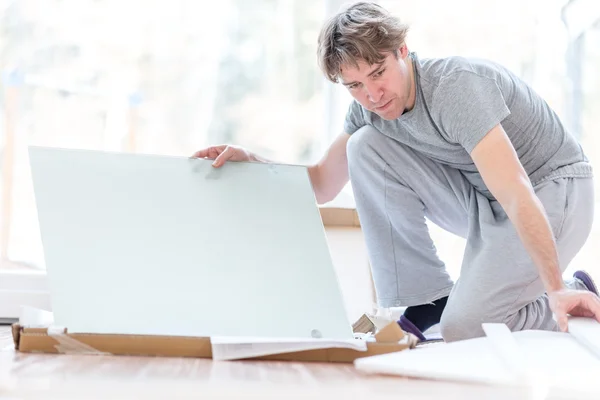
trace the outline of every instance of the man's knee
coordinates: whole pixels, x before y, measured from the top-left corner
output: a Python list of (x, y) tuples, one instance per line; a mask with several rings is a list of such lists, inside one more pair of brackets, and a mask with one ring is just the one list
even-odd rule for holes
[(386, 137), (375, 128), (369, 125), (367, 125), (362, 127), (354, 133), (351, 136), (347, 144), (347, 154), (349, 166), (360, 165), (360, 164), (373, 159), (373, 157), (377, 157), (379, 153), (378, 149), (384, 144)]
[(440, 326), (440, 332), (445, 342), (451, 342), (475, 338), (484, 336), (484, 332), (482, 326), (483, 323), (496, 322), (490, 317), (478, 311), (467, 311), (461, 306), (462, 310), (449, 303), (441, 317)]

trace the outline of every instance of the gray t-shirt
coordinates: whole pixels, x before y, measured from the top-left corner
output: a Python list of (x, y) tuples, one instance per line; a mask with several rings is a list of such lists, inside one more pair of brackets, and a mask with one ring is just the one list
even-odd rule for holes
[(416, 80), (416, 95), (414, 108), (394, 120), (388, 121), (365, 109), (356, 100), (350, 105), (343, 130), (350, 135), (363, 126), (370, 125), (386, 135), (438, 162), (460, 170), (466, 178), (479, 191), (493, 199), (469, 154), (484, 136), (500, 122), (510, 139), (533, 185), (548, 179), (563, 177), (592, 177), (592, 169), (581, 147), (574, 137), (568, 133), (556, 114), (543, 99), (518, 77), (502, 66), (490, 61), (457, 57), (421, 60), (411, 52)]

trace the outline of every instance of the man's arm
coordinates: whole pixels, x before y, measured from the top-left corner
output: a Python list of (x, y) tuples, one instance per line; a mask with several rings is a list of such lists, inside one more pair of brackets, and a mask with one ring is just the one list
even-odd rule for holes
[(551, 227), (542, 204), (537, 196), (512, 144), (500, 124), (490, 131), (472, 151), (471, 156), (488, 188), (502, 206), (516, 229), (519, 236), (538, 269), (541, 278), (547, 291), (551, 298), (551, 305), (556, 315), (561, 330), (567, 330), (567, 313), (578, 306), (583, 307), (591, 311), (600, 322), (600, 305), (597, 298), (590, 293), (572, 294), (564, 295), (566, 291), (562, 278), (556, 244)]
[(544, 209), (536, 194), (512, 144), (501, 126), (497, 125), (489, 132), (473, 150), (471, 155), (484, 181), (489, 189), (502, 206), (515, 227), (519, 236), (533, 260), (540, 270), (540, 274), (545, 286), (548, 291), (555, 291), (565, 288), (558, 262), (558, 255), (552, 231)]
[(311, 181), (316, 198), (318, 204), (322, 204), (333, 200), (345, 186), (349, 179), (346, 146), (351, 135), (342, 132), (334, 141), (318, 163), (308, 168)]

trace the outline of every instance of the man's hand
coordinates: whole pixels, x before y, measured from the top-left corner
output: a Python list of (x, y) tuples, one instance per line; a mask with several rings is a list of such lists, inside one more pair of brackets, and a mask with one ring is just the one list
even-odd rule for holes
[(588, 291), (564, 289), (549, 293), (550, 306), (556, 318), (560, 330), (564, 332), (568, 332), (568, 315), (593, 318), (600, 322), (600, 298), (593, 293)]
[(265, 162), (267, 161), (243, 148), (238, 146), (228, 145), (219, 145), (217, 146), (212, 146), (198, 151), (193, 154), (191, 158), (200, 158), (213, 159), (214, 161), (212, 165), (215, 167), (220, 167), (227, 161), (256, 161)]

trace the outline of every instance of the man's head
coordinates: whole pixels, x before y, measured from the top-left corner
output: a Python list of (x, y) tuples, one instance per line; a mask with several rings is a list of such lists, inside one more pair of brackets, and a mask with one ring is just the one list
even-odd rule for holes
[(351, 94), (362, 106), (388, 120), (398, 118), (406, 109), (410, 109), (414, 103), (413, 84), (408, 50), (404, 39), (409, 28), (380, 6), (372, 3), (361, 2), (352, 5), (331, 18), (322, 28), (318, 41), (318, 61), (320, 67), (328, 79), (335, 83), (340, 82), (346, 86)]

